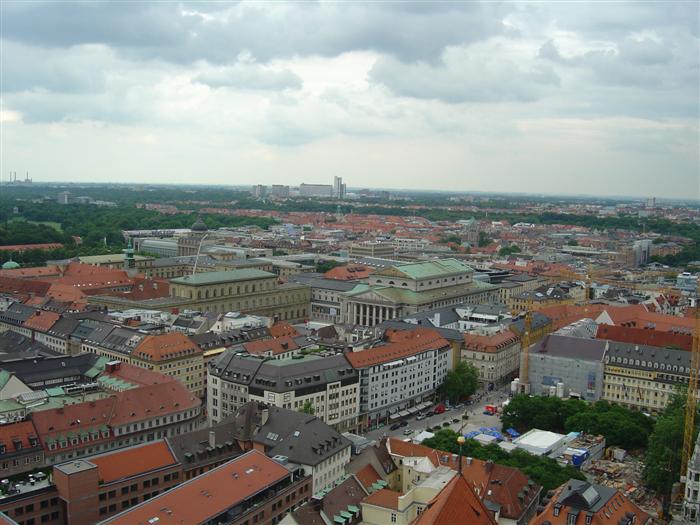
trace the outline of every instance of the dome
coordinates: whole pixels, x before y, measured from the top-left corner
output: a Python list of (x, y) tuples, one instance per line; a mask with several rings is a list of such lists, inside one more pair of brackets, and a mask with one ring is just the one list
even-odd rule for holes
[(20, 268), (20, 264), (14, 261), (10, 260), (1, 265), (3, 270)]
[(191, 230), (194, 232), (204, 232), (208, 231), (208, 228), (201, 218), (199, 216), (195, 223), (191, 226)]

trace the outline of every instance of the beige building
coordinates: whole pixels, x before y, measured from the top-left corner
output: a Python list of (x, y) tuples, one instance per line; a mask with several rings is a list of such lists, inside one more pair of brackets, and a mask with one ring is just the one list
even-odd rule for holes
[(687, 385), (690, 363), (690, 352), (665, 348), (608, 341), (604, 361), (603, 391), (601, 399), (633, 409), (655, 414), (665, 409), (678, 385)]
[(505, 329), (499, 333), (493, 334), (468, 333), (464, 334), (464, 344), (461, 354), (462, 360), (471, 363), (479, 372), (479, 380), (484, 383), (502, 384), (516, 378), (519, 369), (521, 346), (519, 336), (508, 329)]
[(376, 271), (369, 276), (369, 284), (360, 284), (344, 294), (341, 315), (344, 323), (366, 326), (373, 326), (387, 320), (441, 307), (460, 304), (481, 304), (497, 302), (499, 295), (497, 287), (473, 279), (473, 269), (456, 259), (442, 259), (415, 263), (400, 264)]
[(303, 321), (308, 317), (310, 304), (310, 287), (291, 283), (280, 284), (275, 274), (255, 269), (241, 269), (239, 270), (199, 273), (170, 280), (170, 297), (140, 300), (133, 300), (122, 297), (100, 296), (91, 296), (88, 301), (92, 304), (102, 305), (115, 309), (142, 308), (169, 311), (188, 309), (221, 313), (236, 311), (291, 321)]
[(199, 397), (204, 396), (204, 385), (205, 373), (203, 352), (191, 339), (181, 332), (173, 332), (155, 335), (145, 335), (136, 331), (120, 327), (115, 327), (110, 334), (99, 342), (95, 341), (85, 340), (82, 345), (82, 350), (140, 367), (155, 371), (179, 380), (191, 393)]
[[(171, 257), (156, 259), (147, 267), (142, 270), (142, 273), (151, 278), (156, 278), (171, 279), (191, 275), (193, 271), (196, 256), (186, 256), (182, 257)], [(201, 255), (197, 264), (197, 273), (220, 271), (229, 271), (235, 269), (245, 269), (249, 268), (272, 272), (273, 266), (271, 262), (259, 260), (249, 260), (241, 259), (234, 262), (218, 260), (207, 255)]]

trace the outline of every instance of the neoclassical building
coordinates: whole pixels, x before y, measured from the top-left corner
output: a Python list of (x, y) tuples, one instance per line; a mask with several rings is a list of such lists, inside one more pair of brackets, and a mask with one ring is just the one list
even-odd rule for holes
[(460, 261), (453, 259), (438, 260), (396, 265), (379, 270), (370, 275), (368, 284), (359, 284), (345, 294), (342, 303), (342, 322), (364, 326), (373, 326), (387, 320), (441, 307), (464, 303), (479, 304), (497, 302), (499, 296), (498, 287), (473, 279), (473, 269)]
[(207, 272), (170, 279), (170, 296), (153, 299), (135, 300), (123, 297), (99, 296), (91, 296), (88, 302), (116, 309), (141, 308), (169, 311), (188, 309), (222, 313), (237, 311), (292, 321), (300, 321), (308, 318), (310, 305), (310, 287), (292, 283), (279, 284), (277, 274), (251, 268), (239, 269), (240, 270)]

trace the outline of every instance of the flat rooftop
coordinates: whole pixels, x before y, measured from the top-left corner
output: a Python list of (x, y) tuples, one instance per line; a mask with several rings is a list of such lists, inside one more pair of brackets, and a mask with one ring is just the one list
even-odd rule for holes
[(173, 284), (196, 286), (216, 284), (268, 278), (277, 278), (276, 274), (253, 268), (245, 268), (235, 270), (198, 273), (194, 275), (188, 275), (169, 280)]

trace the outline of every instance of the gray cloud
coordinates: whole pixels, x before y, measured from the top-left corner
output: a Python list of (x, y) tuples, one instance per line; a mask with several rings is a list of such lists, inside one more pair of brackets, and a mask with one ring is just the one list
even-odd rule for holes
[(102, 43), (118, 49), (127, 56), (155, 58), (184, 63), (205, 60), (216, 63), (229, 63), (245, 50), (261, 61), (297, 55), (333, 56), (354, 50), (372, 50), (393, 55), (403, 60), (437, 60), (446, 46), (473, 42), (503, 32), (502, 18), (511, 7), (499, 4), (480, 4), (469, 2), (432, 4), (430, 9), (418, 2), (373, 4), (357, 3), (233, 4), (205, 4), (201, 9), (197, 3), (182, 5), (172, 2), (109, 2), (105, 3), (63, 2), (2, 3), (3, 38), (34, 45), (66, 47), (89, 43)]
[(424, 63), (407, 64), (388, 57), (380, 59), (371, 70), (370, 77), (372, 81), (383, 85), (399, 96), (439, 100), (449, 103), (478, 102), (492, 103), (505, 102), (529, 102), (539, 99), (545, 89), (559, 84), (559, 78), (551, 67), (543, 64), (525, 69), (508, 60), (497, 60), (484, 54), (468, 53), (439, 65), (432, 65)]

